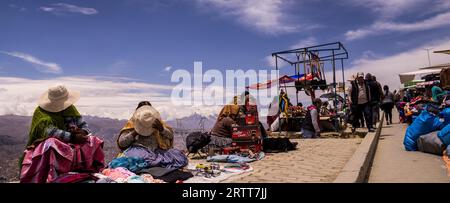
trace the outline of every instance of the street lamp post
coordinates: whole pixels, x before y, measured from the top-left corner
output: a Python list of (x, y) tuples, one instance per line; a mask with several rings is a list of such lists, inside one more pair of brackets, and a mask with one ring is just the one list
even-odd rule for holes
[(429, 51), (433, 49), (434, 48), (426, 48), (423, 50), (426, 50), (428, 55), (428, 60), (429, 66), (431, 66), (431, 62), (430, 55)]

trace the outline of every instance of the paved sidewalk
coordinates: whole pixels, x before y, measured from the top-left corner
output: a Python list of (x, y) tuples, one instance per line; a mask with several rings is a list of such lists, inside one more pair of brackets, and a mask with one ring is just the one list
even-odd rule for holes
[(268, 154), (263, 160), (255, 162), (251, 164), (255, 171), (224, 180), (224, 182), (243, 183), (306, 183), (313, 182), (322, 183), (333, 182), (334, 180), (358, 147), (362, 140), (361, 138), (349, 139), (297, 139), (291, 141), (299, 142), (299, 149), (285, 153)]
[(387, 126), (385, 125), (382, 130), (376, 153), (369, 178), (369, 183), (377, 183), (381, 182), (388, 183), (450, 183), (450, 177), (447, 176), (447, 170), (441, 156), (434, 155), (420, 152), (409, 152), (404, 149), (403, 140), (407, 125), (405, 124), (394, 124)]

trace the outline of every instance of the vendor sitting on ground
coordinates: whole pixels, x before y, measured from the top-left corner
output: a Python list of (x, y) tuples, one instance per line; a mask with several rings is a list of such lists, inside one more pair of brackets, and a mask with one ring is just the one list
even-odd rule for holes
[(232, 139), (231, 139), (233, 131), (232, 126), (235, 122), (236, 117), (239, 115), (240, 106), (238, 105), (225, 105), (219, 114), (216, 122), (214, 126), (211, 131), (211, 141), (209, 145), (208, 146), (218, 149), (230, 146), (232, 142)]
[(305, 119), (302, 128), (302, 133), (303, 138), (319, 138), (321, 130), (320, 129), (319, 122), (320, 118), (319, 111), (322, 105), (322, 101), (318, 98), (317, 98), (313, 100), (313, 104), (312, 105), (307, 107), (307, 111)]
[(96, 137), (92, 136), (87, 124), (83, 119), (73, 104), (79, 99), (80, 93), (75, 91), (69, 91), (62, 84), (55, 87), (52, 87), (40, 97), (39, 103), (33, 115), (28, 141), (24, 155), (20, 162), (21, 166), (20, 179), (20, 183), (39, 183), (52, 182), (60, 175), (70, 172), (85, 172), (94, 173), (98, 172), (104, 168), (104, 164), (103, 141)]
[(123, 155), (127, 157), (136, 157), (145, 159), (149, 164), (150, 167), (181, 168), (188, 164), (188, 159), (182, 151), (173, 148), (173, 132), (172, 128), (162, 122), (159, 112), (151, 106), (150, 102), (144, 101), (139, 103), (132, 117), (121, 130), (117, 142), (119, 148), (123, 151)]

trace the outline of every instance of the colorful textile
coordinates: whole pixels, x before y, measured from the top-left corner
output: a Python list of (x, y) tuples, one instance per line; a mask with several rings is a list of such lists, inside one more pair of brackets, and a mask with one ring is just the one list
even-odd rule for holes
[(29, 138), (28, 142), (26, 146), (28, 147), (36, 142), (42, 141), (48, 138), (48, 134), (46, 128), (52, 126), (62, 130), (66, 130), (67, 128), (64, 118), (67, 117), (82, 117), (73, 105), (63, 111), (55, 113), (48, 112), (39, 107), (36, 108), (33, 115), (30, 132), (29, 134)]
[(181, 151), (177, 149), (171, 149), (167, 150), (157, 149), (153, 151), (143, 147), (136, 146), (132, 146), (123, 152), (125, 157), (133, 157), (140, 158), (144, 159), (148, 167), (156, 167), (156, 166), (168, 168), (182, 168), (188, 164), (188, 159), (185, 154)]
[(35, 147), (28, 148), (25, 152), (25, 154), (21, 169), (20, 180), (21, 183), (40, 183), (51, 182), (56, 179), (59, 175), (73, 171), (82, 172), (98, 172), (104, 168), (104, 164), (103, 141), (94, 136), (89, 136), (87, 142), (82, 144), (77, 144), (65, 143), (55, 138), (49, 138)]
[(68, 173), (58, 176), (54, 181), (53, 179), (52, 183), (79, 183), (92, 181), (96, 182), (98, 179), (98, 178), (88, 173)]
[(443, 90), (439, 87), (438, 86), (434, 86), (434, 88), (433, 86), (431, 90), (432, 92), (432, 97), (433, 101), (437, 102), (441, 102), (441, 101), (446, 94), (447, 94), (447, 92)]
[(107, 176), (111, 179), (117, 182), (126, 182), (128, 178), (129, 177), (137, 175), (123, 167), (119, 167), (117, 168), (112, 169), (110, 168), (104, 169), (102, 172), (103, 175)]
[(145, 159), (137, 157), (120, 157), (112, 160), (108, 165), (109, 167), (113, 169), (115, 168), (122, 167), (127, 169), (132, 172), (136, 173), (136, 172), (149, 167), (148, 163)]
[(238, 115), (239, 111), (239, 105), (225, 105), (222, 109), (218, 116), (217, 122), (221, 121), (224, 118), (228, 117), (232, 117)]
[(237, 155), (216, 155), (214, 156), (208, 156), (207, 159), (208, 162), (217, 162), (234, 163), (246, 163), (256, 161), (256, 159), (245, 157)]

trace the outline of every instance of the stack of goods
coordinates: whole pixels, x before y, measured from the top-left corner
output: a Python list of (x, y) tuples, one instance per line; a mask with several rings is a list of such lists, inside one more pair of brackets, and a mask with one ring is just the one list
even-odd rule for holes
[(262, 151), (262, 144), (261, 131), (259, 123), (257, 107), (256, 105), (246, 105), (241, 107), (244, 109), (242, 115), (236, 118), (236, 122), (233, 126), (232, 141), (232, 147), (224, 148), (223, 151), (224, 154), (228, 154), (233, 153), (237, 151), (243, 151), (250, 150), (256, 153)]
[(404, 146), (407, 151), (420, 151), (433, 154), (442, 155), (444, 151), (450, 144), (450, 105), (443, 108), (432, 104), (427, 104), (424, 108), (420, 114), (408, 128), (407, 128), (404, 140)]
[(290, 106), (288, 111), (292, 118), (293, 117), (305, 117), (306, 113), (305, 109), (303, 107), (297, 106)]

